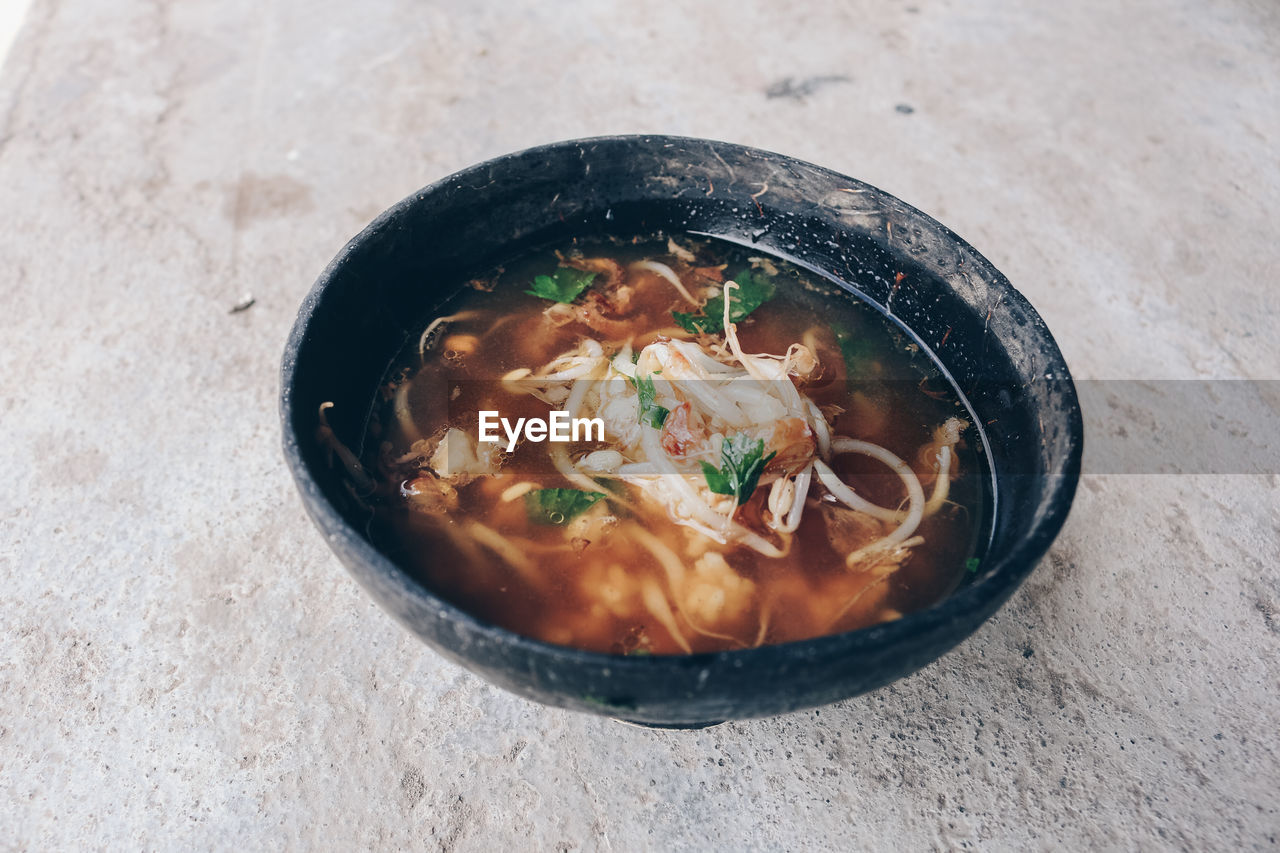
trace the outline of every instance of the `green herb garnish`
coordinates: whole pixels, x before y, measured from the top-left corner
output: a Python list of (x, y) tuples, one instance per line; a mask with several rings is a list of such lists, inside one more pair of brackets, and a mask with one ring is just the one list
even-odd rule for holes
[(592, 506), (598, 501), (606, 497), (604, 493), (570, 489), (553, 488), (532, 490), (524, 495), (525, 505), (529, 520), (535, 524), (554, 525), (563, 525)]
[(524, 291), (532, 295), (562, 303), (570, 303), (590, 285), (597, 274), (562, 266), (557, 268), (553, 275), (539, 275), (534, 278), (531, 290)]
[(715, 493), (735, 496), (738, 505), (745, 504), (755, 490), (764, 468), (777, 452), (764, 456), (764, 439), (751, 439), (744, 433), (724, 438), (721, 452), (722, 462), (720, 470), (705, 461), (700, 463), (709, 488)]
[(846, 369), (846, 380), (851, 381), (870, 378), (878, 372), (875, 363), (876, 357), (874, 344), (867, 336), (855, 337), (847, 327), (837, 321), (830, 325), (841, 352)]
[(648, 424), (656, 429), (661, 428), (666, 418), (670, 413), (668, 409), (654, 403), (655, 391), (652, 377), (637, 377), (627, 377), (631, 383), (637, 390), (639, 406), (639, 422)]
[(971, 557), (966, 560), (964, 565), (967, 572), (972, 573), (976, 573), (980, 564), (979, 558), (975, 557)]
[[(757, 271), (744, 270), (732, 279), (739, 286), (730, 292), (730, 322), (738, 323), (775, 295), (776, 289), (769, 277)], [(723, 293), (708, 300), (699, 315), (683, 312), (673, 312), (674, 321), (691, 334), (723, 332), (725, 298)]]

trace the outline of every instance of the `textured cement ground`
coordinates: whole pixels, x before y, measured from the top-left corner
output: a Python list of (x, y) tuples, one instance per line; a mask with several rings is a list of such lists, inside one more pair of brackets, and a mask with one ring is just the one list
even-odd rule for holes
[[(613, 132), (661, 131), (726, 139), (794, 154), (872, 182), (942, 219), (992, 259), (1043, 313), (1079, 378), (1280, 377), (1277, 276), (1280, 271), (1280, 8), (1271, 2), (1023, 2), (683, 3), (390, 2), (35, 0), (0, 76), (0, 765), (0, 848), (870, 849), (1278, 848), (1279, 830), (1280, 477), (1086, 476), (1068, 525), (1050, 555), (1007, 607), (953, 654), (887, 690), (818, 711), (682, 734), (648, 732), (519, 701), (444, 662), (387, 619), (349, 580), (306, 519), (280, 458), (276, 409), (278, 357), (299, 301), (328, 258), (377, 212), (423, 184), (480, 159), (554, 139)], [(258, 300), (248, 312), (227, 313), (248, 292)]]

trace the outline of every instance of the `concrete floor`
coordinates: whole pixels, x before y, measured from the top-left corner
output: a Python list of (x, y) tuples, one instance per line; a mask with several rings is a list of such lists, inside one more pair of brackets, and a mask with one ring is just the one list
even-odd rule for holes
[[(812, 712), (688, 733), (656, 733), (532, 705), (498, 691), (431, 653), (375, 608), (347, 577), (305, 517), (280, 457), (276, 408), (278, 356), (300, 300), (328, 259), (377, 212), (423, 184), (480, 159), (558, 138), (650, 130), (725, 139), (793, 154), (871, 182), (938, 217), (984, 252), (1041, 310), (1079, 378), (1279, 378), (1280, 6), (1266, 0), (1052, 4), (1031, 2), (679, 3), (320, 2), (35, 0), (0, 76), (0, 478), (0, 836), (6, 849), (439, 847), (444, 849), (1053, 848), (1275, 849), (1280, 836), (1280, 534), (1280, 476), (1086, 476), (1063, 536), (1021, 592), (973, 638), (933, 666), (878, 693)], [(227, 313), (246, 292), (258, 300), (248, 312)]]

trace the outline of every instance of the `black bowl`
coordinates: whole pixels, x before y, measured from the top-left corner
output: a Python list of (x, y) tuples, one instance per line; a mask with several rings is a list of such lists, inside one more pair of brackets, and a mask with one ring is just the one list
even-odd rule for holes
[[(783, 713), (855, 696), (915, 671), (959, 643), (1005, 602), (1044, 554), (1067, 516), (1077, 483), (1083, 442), (1080, 410), (1065, 362), (1039, 315), (991, 264), (943, 225), (888, 194), (840, 174), (780, 155), (719, 142), (674, 137), (630, 136), (563, 142), (501, 157), (443, 179), (393, 206), (350, 242), (322, 274), (304, 301), (283, 356), (281, 409), (285, 455), (308, 512), (339, 558), (379, 604), (439, 652), (505, 689), (544, 703), (654, 725), (685, 726)], [(915, 337), (961, 388), (982, 428), (995, 498), (979, 573), (942, 603), (887, 624), (833, 636), (748, 650), (686, 656), (622, 657), (544, 644), (479, 620), (435, 595), (371, 544), (364, 531), (367, 519), (315, 438), (319, 403), (333, 400), (329, 423), (342, 441), (357, 446), (383, 373), (410, 335), (449, 294), (445, 289), (522, 250), (582, 236), (658, 232), (699, 232), (751, 245), (824, 274), (858, 297), (876, 304)]]

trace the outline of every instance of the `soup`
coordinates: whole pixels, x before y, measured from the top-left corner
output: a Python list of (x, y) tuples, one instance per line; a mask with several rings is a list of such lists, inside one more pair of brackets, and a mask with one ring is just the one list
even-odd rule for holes
[(944, 598), (972, 568), (985, 511), (977, 433), (958, 395), (915, 343), (880, 313), (809, 271), (736, 245), (708, 239), (658, 237), (644, 240), (580, 242), (526, 255), (467, 283), (421, 327), (388, 373), (369, 423), (361, 461), (320, 430), (352, 471), (352, 489), (370, 508), (373, 541), (437, 593), (480, 618), (548, 643), (629, 655), (711, 652), (799, 640), (886, 622)]

